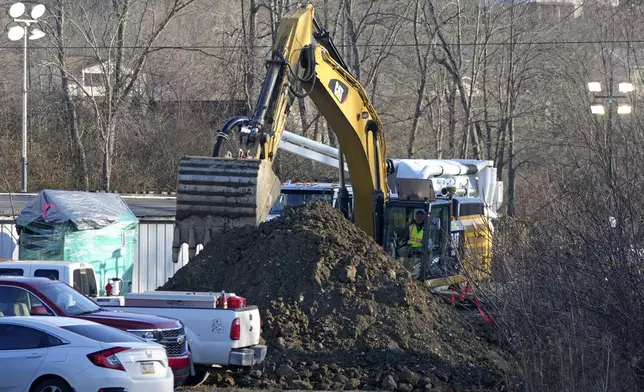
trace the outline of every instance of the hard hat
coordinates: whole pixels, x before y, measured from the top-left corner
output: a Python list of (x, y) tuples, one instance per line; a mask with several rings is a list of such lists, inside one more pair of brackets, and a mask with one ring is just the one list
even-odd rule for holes
[(414, 215), (418, 214), (419, 213), (423, 214), (424, 215), (425, 213), (423, 209), (415, 209), (414, 211)]

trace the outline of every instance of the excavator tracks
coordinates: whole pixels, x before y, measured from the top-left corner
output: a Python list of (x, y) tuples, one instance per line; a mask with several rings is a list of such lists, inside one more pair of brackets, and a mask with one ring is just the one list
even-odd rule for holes
[(280, 190), (280, 181), (273, 172), (270, 162), (263, 160), (187, 156), (182, 159), (179, 166), (175, 224), (173, 243), (173, 262), (178, 262), (182, 244), (188, 244), (189, 260), (195, 256), (197, 245), (205, 246), (219, 234), (227, 229), (249, 225), (255, 226), (266, 220), (272, 206), (279, 196)]

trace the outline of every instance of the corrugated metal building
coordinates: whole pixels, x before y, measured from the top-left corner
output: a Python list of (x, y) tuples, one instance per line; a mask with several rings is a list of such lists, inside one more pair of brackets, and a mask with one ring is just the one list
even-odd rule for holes
[[(172, 244), (175, 207), (175, 198), (171, 196), (148, 196), (122, 195), (123, 198), (140, 221), (137, 243), (137, 250), (134, 263), (132, 291), (137, 292), (149, 290), (154, 290), (163, 284), (187, 262), (187, 257), (182, 257), (177, 264), (172, 262)], [(23, 206), (36, 194), (0, 194), (0, 258), (18, 259), (18, 238), (12, 216), (18, 216)], [(187, 251), (181, 254), (186, 255)]]

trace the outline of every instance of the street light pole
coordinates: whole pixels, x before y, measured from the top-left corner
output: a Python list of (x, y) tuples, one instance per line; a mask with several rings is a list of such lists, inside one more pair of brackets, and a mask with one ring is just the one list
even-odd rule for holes
[[(604, 146), (608, 153), (608, 173), (612, 186), (614, 183), (616, 173), (615, 160), (613, 152), (612, 132), (613, 128), (613, 115), (614, 105), (617, 100), (624, 100), (628, 99), (628, 95), (622, 95), (633, 91), (633, 84), (629, 82), (619, 82), (619, 92), (624, 93), (620, 96), (613, 93), (614, 85), (614, 81), (611, 74), (608, 85), (607, 95), (599, 95), (594, 93), (601, 92), (601, 83), (597, 82), (588, 82), (588, 90), (592, 93), (595, 100), (591, 105), (591, 113), (598, 115), (602, 115), (608, 110), (606, 131), (603, 138)], [(618, 114), (630, 114), (633, 107), (629, 104), (618, 104), (617, 111)], [(608, 107), (606, 109), (601, 101), (605, 99)]]
[(608, 114), (607, 121), (608, 119), (607, 129), (606, 142), (609, 155), (609, 170), (611, 181), (611, 185), (613, 185), (615, 180), (615, 171), (612, 144), (613, 112), (613, 79), (611, 74), (609, 81), (609, 87), (608, 91), (609, 95), (608, 100)]
[[(618, 199), (615, 198), (615, 194), (617, 185), (616, 172), (612, 131), (613, 131), (613, 113), (615, 101), (624, 100), (628, 99), (628, 95), (616, 95), (613, 90), (614, 86), (614, 80), (612, 74), (609, 79), (608, 91), (608, 95), (600, 95), (595, 94), (602, 91), (601, 82), (588, 82), (588, 90), (592, 93), (594, 100), (590, 107), (591, 113), (602, 116), (606, 111), (606, 109), (601, 101), (605, 99), (608, 106), (607, 127), (603, 138), (604, 146), (608, 153), (608, 166), (607, 175), (611, 190), (609, 211), (619, 216)], [(632, 113), (632, 106), (628, 103), (617, 104), (617, 115), (624, 115)], [(632, 83), (628, 82), (619, 82), (618, 89), (620, 93), (626, 94), (634, 91), (634, 87)], [(611, 214), (609, 217), (610, 228), (617, 228), (617, 217)]]
[(28, 104), (28, 41), (42, 38), (46, 35), (42, 30), (35, 28), (29, 31), (30, 25), (38, 23), (37, 19), (41, 17), (46, 11), (45, 6), (41, 4), (37, 4), (33, 6), (29, 14), (25, 16), (25, 5), (19, 2), (11, 5), (9, 13), (13, 21), (19, 24), (10, 28), (8, 32), (8, 36), (11, 41), (17, 41), (23, 38), (23, 88), (22, 133), (21, 166), (22, 177), (21, 186), (21, 192), (26, 193), (28, 188), (27, 176), (28, 170), (27, 148), (28, 144), (27, 138), (28, 116), (27, 118)]
[(28, 165), (27, 158), (27, 133), (28, 121), (27, 117), (28, 103), (28, 81), (27, 77), (28, 73), (28, 25), (25, 23), (24, 29), (23, 62), (23, 98), (22, 141), (21, 163), (22, 173), (21, 192), (26, 193), (27, 191), (27, 172), (28, 174), (27, 165)]

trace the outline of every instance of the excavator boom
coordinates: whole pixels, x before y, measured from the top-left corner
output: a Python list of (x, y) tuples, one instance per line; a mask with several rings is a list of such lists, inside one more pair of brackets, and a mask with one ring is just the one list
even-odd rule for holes
[(280, 183), (272, 168), (291, 106), (296, 98), (310, 97), (336, 134), (352, 180), (355, 202), (354, 218), (356, 225), (370, 235), (376, 237), (377, 226), (374, 222), (374, 197), (382, 205), (388, 192), (386, 177), (386, 146), (381, 122), (363, 87), (351, 74), (328, 34), (315, 20), (313, 6), (309, 4), (281, 19), (261, 90), (252, 117), (235, 117), (227, 122), (221, 129), (214, 146), (212, 157), (184, 157), (179, 165), (177, 207), (173, 246), (173, 261), (177, 263), (182, 244), (188, 244), (189, 259), (195, 255), (197, 245), (205, 245), (221, 232), (230, 228), (258, 224), (264, 221), (280, 192)]

